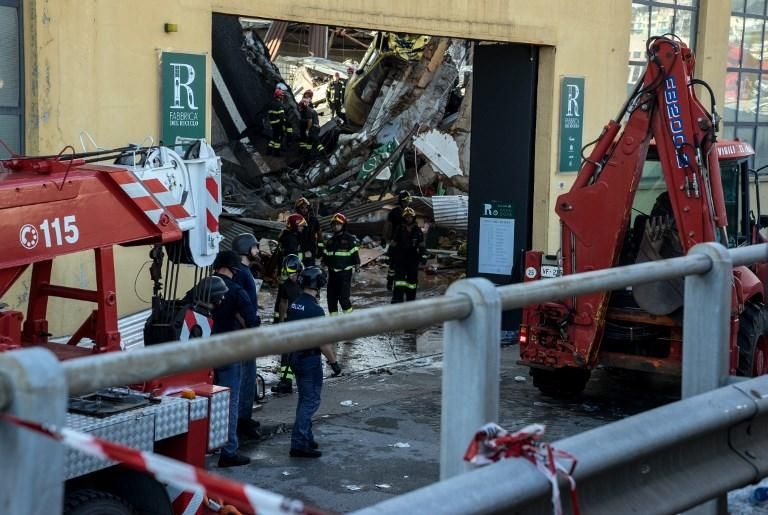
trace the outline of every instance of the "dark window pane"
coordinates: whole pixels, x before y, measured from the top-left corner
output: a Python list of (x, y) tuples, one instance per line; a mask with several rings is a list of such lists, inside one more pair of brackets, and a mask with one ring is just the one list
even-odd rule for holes
[(746, 5), (746, 13), (750, 14), (763, 15), (765, 8), (765, 0), (747, 0)]
[(737, 109), (738, 93), (738, 72), (727, 72), (726, 77), (725, 104), (724, 109), (724, 118), (726, 122), (731, 121), (735, 121), (736, 117), (735, 114)]
[(676, 14), (674, 29), (674, 33), (680, 37), (684, 42), (690, 46), (694, 40), (694, 17), (695, 13), (691, 11), (678, 10)]
[[(20, 141), (20, 129), (19, 116), (15, 115), (0, 115), (0, 137), (10, 149), (18, 153), (22, 152)], [(4, 146), (0, 145), (0, 158), (10, 157)]]
[(739, 140), (748, 142), (753, 145), (754, 141), (754, 127), (738, 127), (736, 130), (736, 136)]
[(651, 31), (652, 35), (659, 35), (673, 32), (673, 25), (675, 14), (675, 8), (657, 7), (653, 7), (651, 11)]
[[(768, 127), (758, 127), (754, 145), (753, 144), (756, 154), (755, 161), (754, 163), (756, 168), (768, 164)], [(760, 207), (765, 211), (766, 208)]]
[(638, 50), (636, 43), (635, 45), (636, 40), (641, 41), (640, 49), (644, 50), (645, 46), (645, 42), (649, 36), (649, 7), (641, 5), (633, 5), (632, 10), (630, 52)]
[(10, 7), (0, 7), (0, 106), (11, 107), (19, 107), (20, 90), (19, 63), (19, 40), (17, 16), (17, 9)]
[(740, 77), (739, 86), (738, 122), (754, 122), (756, 118), (757, 108), (757, 96), (759, 85), (759, 77), (757, 73), (751, 73), (743, 72)]
[(760, 75), (760, 81), (759, 92), (760, 94), (758, 110), (758, 122), (768, 122), (768, 73), (764, 73)]
[(732, 12), (742, 13), (744, 12), (744, 8), (745, 0), (732, 0)]
[(760, 69), (760, 63), (763, 53), (763, 30), (764, 20), (751, 18), (746, 18), (744, 27), (743, 46), (743, 51), (741, 63), (742, 68)]
[(727, 67), (739, 67), (741, 60), (741, 47), (744, 29), (744, 17), (732, 16), (730, 24), (729, 43), (729, 47), (727, 59)]

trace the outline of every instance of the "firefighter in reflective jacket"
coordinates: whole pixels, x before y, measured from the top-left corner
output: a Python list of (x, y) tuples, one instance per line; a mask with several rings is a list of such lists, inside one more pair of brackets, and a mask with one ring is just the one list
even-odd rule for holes
[(302, 233), (307, 227), (307, 223), (304, 217), (299, 214), (295, 213), (288, 217), (286, 227), (279, 236), (279, 246), (281, 258), (288, 255), (294, 254), (303, 260)]
[(285, 95), (284, 91), (277, 87), (274, 91), (272, 100), (268, 106), (268, 117), (271, 129), (271, 136), (268, 145), (267, 154), (277, 156), (281, 155), (284, 134), (286, 133), (286, 115), (283, 102)]
[(407, 206), (403, 211), (402, 224), (397, 228), (390, 246), (390, 261), (395, 273), (392, 303), (415, 300), (417, 288), (419, 265), (426, 263), (426, 253), (423, 233), (416, 223), (414, 210)]
[(340, 78), (340, 74), (336, 71), (333, 81), (327, 86), (328, 96), (328, 103), (331, 110), (332, 116), (341, 116), (346, 87), (346, 81)]
[(329, 271), (329, 277), (327, 289), (328, 312), (332, 316), (337, 314), (340, 306), (344, 313), (353, 311), (350, 298), (351, 294), (351, 283), (353, 270), (360, 271), (359, 244), (357, 238), (346, 230), (347, 220), (343, 214), (337, 213), (332, 217), (331, 226), (334, 235), (324, 243), (323, 260)]

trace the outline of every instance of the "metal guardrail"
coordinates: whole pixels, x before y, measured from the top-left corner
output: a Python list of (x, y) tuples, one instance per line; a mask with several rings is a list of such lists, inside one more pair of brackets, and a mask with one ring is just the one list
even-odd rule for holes
[[(728, 250), (716, 243), (698, 245), (685, 257), (496, 288), (486, 279), (469, 279), (455, 282), (444, 296), (395, 305), (360, 310), (346, 316), (300, 321), (225, 334), (204, 339), (158, 345), (130, 352), (92, 356), (59, 363), (45, 349), (27, 349), (0, 355), (0, 407), (20, 416), (62, 425), (68, 396), (85, 394), (104, 387), (138, 383), (160, 376), (315, 347), (322, 344), (377, 334), (386, 331), (418, 328), (445, 322), (441, 428), (441, 479), (446, 480), (470, 469), (462, 460), (464, 449), (478, 427), (488, 421), (498, 420), (501, 311), (555, 299), (686, 276), (684, 341), (696, 341), (697, 345), (683, 345), (683, 392), (686, 397), (722, 386), (727, 382), (727, 343), (731, 296), (732, 266), (768, 260), (768, 244)], [(468, 511), (495, 512), (497, 499), (508, 509), (543, 501), (546, 487), (534, 474), (503, 476), (515, 481), (500, 481), (495, 471), (530, 471), (516, 460), (482, 469), (369, 508), (370, 513), (402, 512), (401, 499), (420, 504), (432, 500), (441, 512), (467, 505)], [(41, 449), (40, 442), (7, 425), (0, 425), (0, 477), (20, 477), (0, 488), (0, 507), (19, 508), (28, 513), (51, 513), (51, 499), (61, 498), (60, 450), (46, 445), (47, 474), (14, 468), (20, 461), (35, 462), (23, 453)], [(618, 497), (616, 467), (637, 465), (643, 456), (627, 442), (623, 447), (613, 424), (584, 434), (597, 434), (602, 441), (588, 446), (580, 435), (560, 443), (581, 459), (576, 478), (587, 483), (586, 506), (600, 506), (591, 502), (589, 480), (610, 487), (610, 497), (594, 492), (596, 498)], [(704, 493), (668, 504), (685, 508), (724, 492), (726, 488), (750, 483), (756, 476), (742, 474), (738, 483), (714, 480), (708, 475), (703, 483)], [(733, 409), (748, 413), (750, 404), (745, 400), (711, 417), (731, 427), (748, 419), (733, 419)], [(679, 432), (670, 427), (666, 441), (659, 436), (659, 444), (705, 437), (691, 429), (686, 433), (681, 422)], [(641, 436), (640, 441), (647, 445), (657, 437), (628, 420), (621, 422)], [(478, 478), (491, 479), (482, 498), (470, 488), (450, 488), (446, 485), (478, 485)], [(698, 460), (699, 467), (688, 471), (702, 489), (703, 459)], [(19, 492), (37, 492), (47, 488), (47, 497), (31, 495), (18, 505)], [(749, 383), (768, 395), (768, 379), (756, 379)], [(459, 386), (467, 373), (476, 379), (472, 390)], [(675, 410), (675, 418), (697, 419), (692, 415)], [(689, 407), (705, 407), (713, 398)], [(682, 488), (676, 487), (667, 494), (675, 497)], [(651, 483), (647, 474), (638, 480)], [(605, 449), (606, 441), (615, 449)], [(623, 493), (632, 498), (631, 489)]]

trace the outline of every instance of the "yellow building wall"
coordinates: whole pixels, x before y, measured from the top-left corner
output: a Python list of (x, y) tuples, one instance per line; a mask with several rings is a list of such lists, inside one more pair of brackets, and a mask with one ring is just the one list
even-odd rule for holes
[[(584, 142), (594, 139), (625, 99), (631, 2), (627, 0), (549, 0), (543, 3), (526, 0), (450, 0), (422, 2), (407, 0), (283, 0), (276, 2), (245, 0), (32, 0), (24, 1), (25, 35), (27, 154), (56, 152), (67, 144), (77, 144), (80, 131), (87, 129), (101, 146), (110, 147), (140, 142), (150, 135), (157, 142), (160, 129), (160, 55), (162, 51), (210, 53), (212, 12), (263, 18), (447, 36), (490, 41), (525, 43), (541, 45), (536, 119), (533, 247), (553, 252), (559, 247), (559, 225), (552, 208), (557, 195), (569, 189), (575, 174), (558, 174), (560, 80), (564, 75), (583, 76), (586, 81)], [(138, 296), (148, 298), (148, 279), (142, 275), (137, 283), (140, 295), (134, 293), (133, 282), (147, 249), (118, 250), (119, 306), (123, 314), (145, 307)], [(56, 268), (57, 276), (92, 286), (93, 275), (81, 267), (86, 256), (75, 256)], [(700, 68), (723, 84), (724, 74), (717, 56), (721, 37), (706, 36), (707, 52)], [(715, 0), (704, 0), (702, 12), (709, 16), (722, 16)], [(61, 319), (52, 324), (53, 333), (72, 331), (74, 323)], [(700, 27), (728, 28), (715, 20), (699, 20)], [(166, 34), (162, 28), (165, 22), (178, 24), (179, 32)], [(210, 83), (208, 79), (208, 120), (210, 132)], [(23, 293), (16, 289), (10, 298), (23, 298)], [(512, 157), (509, 168), (517, 166)]]

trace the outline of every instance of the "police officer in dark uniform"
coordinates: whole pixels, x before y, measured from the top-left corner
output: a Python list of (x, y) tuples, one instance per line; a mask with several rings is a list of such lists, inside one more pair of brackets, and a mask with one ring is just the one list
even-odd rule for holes
[[(256, 310), (248, 295), (233, 279), (235, 275), (239, 273), (240, 258), (234, 251), (220, 251), (213, 263), (214, 277), (224, 282), (227, 291), (222, 300), (212, 311), (213, 325), (212, 334), (219, 334), (247, 328), (258, 327), (260, 323)], [(241, 363), (238, 362), (214, 369), (214, 380), (215, 384), (230, 388), (230, 413), (228, 439), (222, 450), (218, 463), (218, 467), (226, 467), (244, 465), (250, 463), (250, 458), (238, 453), (237, 425), (239, 410), (239, 395), (241, 384)]]
[[(314, 348), (292, 353), (290, 363), (295, 375), (298, 389), (298, 399), (295, 422), (292, 430), (290, 457), (317, 458), (322, 455), (314, 438), (312, 430), (312, 417), (320, 406), (323, 373), (320, 348)], [(289, 306), (287, 312), (287, 322), (325, 316), (324, 312), (317, 302), (318, 291), (326, 285), (326, 274), (318, 267), (308, 267), (303, 270), (299, 277), (299, 285), (303, 291)]]
[[(253, 409), (256, 393), (256, 377), (257, 373), (255, 360), (241, 361), (241, 377), (240, 404), (237, 428), (239, 437), (244, 440), (249, 439), (258, 439), (262, 436), (258, 429), (261, 424), (252, 418)], [(237, 273), (233, 279), (248, 295), (255, 310), (255, 317), (260, 320), (258, 313), (258, 298), (256, 284), (250, 268), (250, 263), (258, 259), (258, 242), (253, 234), (243, 233), (234, 238), (232, 242), (232, 251), (238, 254), (240, 262)]]
[[(398, 195), (398, 204), (389, 212), (385, 226), (384, 233), (384, 239), (390, 247), (395, 234), (402, 222), (402, 216), (403, 210), (409, 206), (412, 200), (410, 193), (405, 190), (401, 190)], [(394, 269), (390, 263), (387, 275), (386, 289), (391, 291), (394, 283)]]
[(426, 252), (423, 233), (415, 221), (415, 213), (412, 208), (408, 207), (403, 210), (403, 222), (397, 229), (390, 247), (390, 257), (392, 266), (394, 270), (394, 283), (392, 303), (415, 300), (418, 282), (419, 265), (426, 263)]

